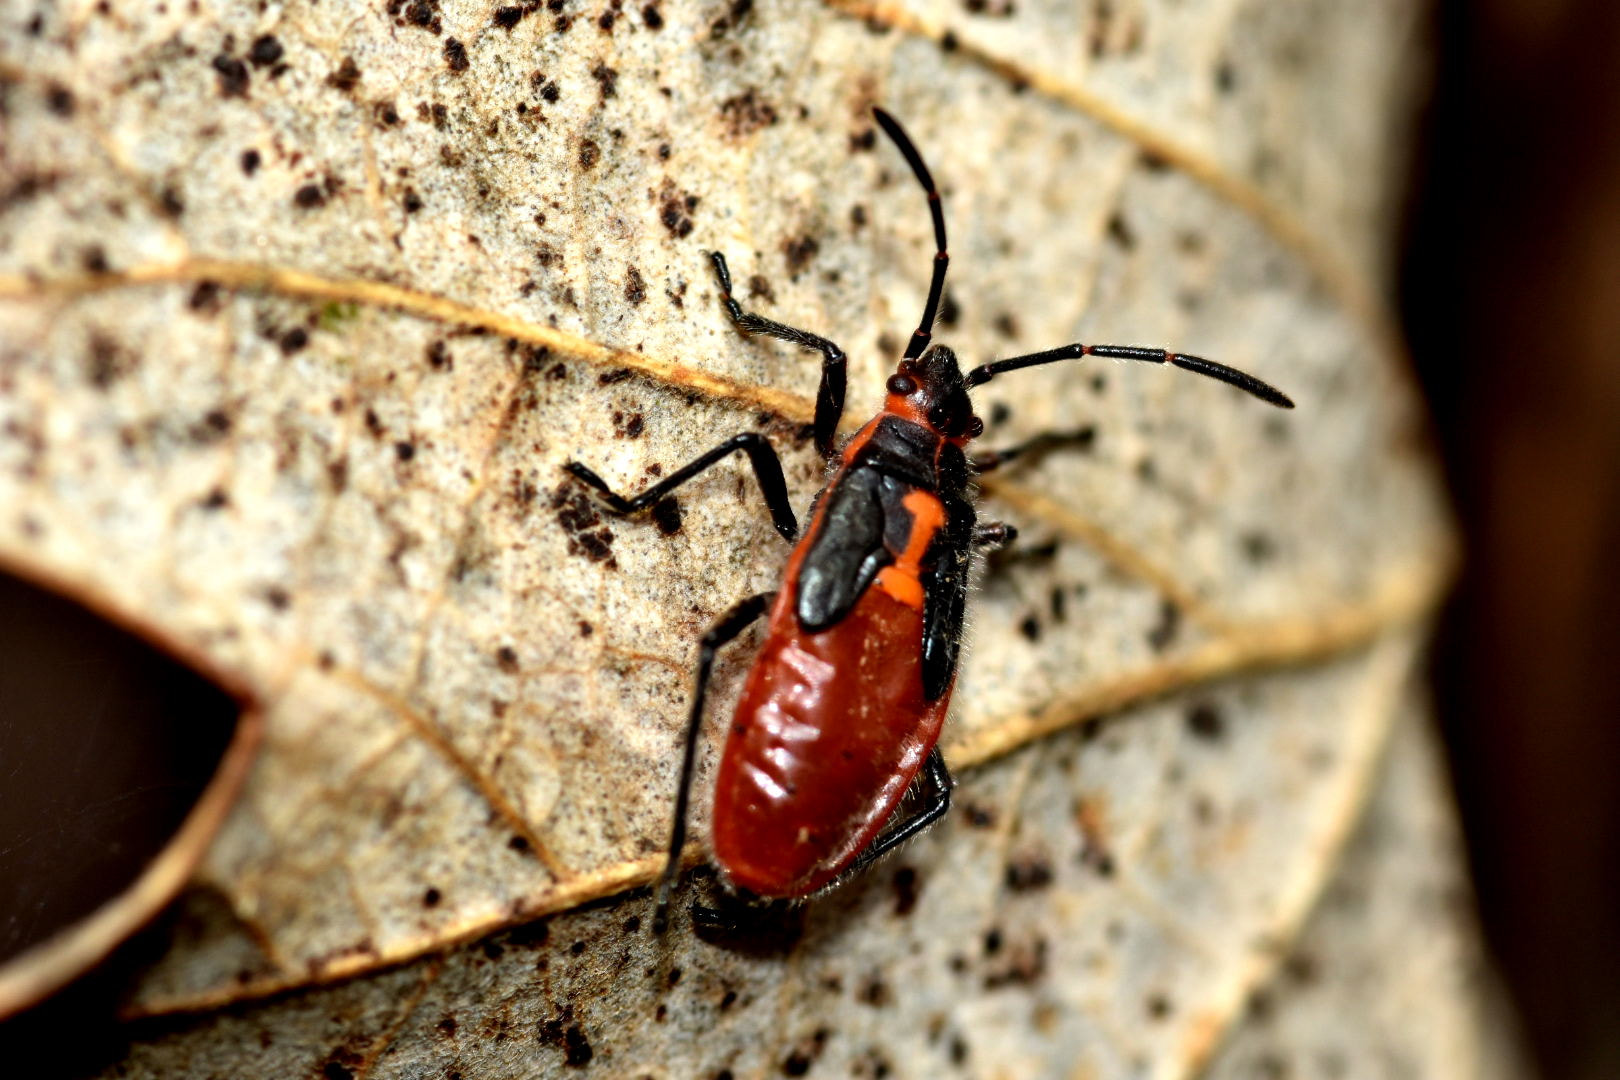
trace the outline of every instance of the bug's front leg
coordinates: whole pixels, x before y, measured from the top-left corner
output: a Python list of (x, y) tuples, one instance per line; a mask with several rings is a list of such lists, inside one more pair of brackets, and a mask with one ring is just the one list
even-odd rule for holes
[(564, 469), (581, 482), (594, 489), (613, 512), (628, 515), (650, 508), (678, 487), (732, 453), (742, 452), (747, 454), (776, 529), (789, 542), (796, 540), (798, 534), (797, 521), (789, 501), (780, 459), (768, 441), (756, 433), (743, 433), (729, 439), (707, 452), (661, 481), (630, 497), (618, 494), (590, 468), (573, 461), (565, 462)]
[(745, 332), (762, 334), (795, 344), (802, 348), (820, 351), (823, 357), (814, 422), (814, 438), (818, 450), (825, 458), (832, 455), (834, 437), (843, 412), (847, 377), (847, 356), (835, 342), (811, 332), (786, 325), (742, 309), (733, 298), (731, 277), (724, 255), (717, 251), (710, 254), (726, 309), (735, 324)]

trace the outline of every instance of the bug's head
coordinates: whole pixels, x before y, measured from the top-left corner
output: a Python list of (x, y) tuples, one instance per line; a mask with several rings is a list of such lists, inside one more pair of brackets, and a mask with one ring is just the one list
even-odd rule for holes
[(931, 428), (947, 439), (963, 445), (983, 432), (983, 422), (974, 414), (957, 358), (952, 350), (942, 345), (931, 345), (920, 357), (903, 359), (888, 380), (886, 409)]

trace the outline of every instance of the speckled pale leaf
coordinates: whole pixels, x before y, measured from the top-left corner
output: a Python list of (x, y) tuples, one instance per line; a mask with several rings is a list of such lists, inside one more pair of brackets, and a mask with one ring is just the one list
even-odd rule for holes
[[(187, 895), (172, 947), (133, 988), (132, 1012), (192, 1010), (353, 975), (366, 977), (197, 1025), (136, 1054), (155, 1070), (243, 1051), (231, 1024), (285, 1026), (405, 1073), (454, 1053), (465, 1077), (561, 1066), (535, 1039), (588, 1028), (594, 1053), (656, 1068), (736, 990), (730, 1041), (681, 1051), (765, 1063), (818, 1030), (818, 983), (839, 974), (838, 1051), (854, 1069), (859, 1025), (948, 1054), (954, 1032), (986, 1031), (980, 1063), (1095, 1062), (1096, 1074), (1171, 1075), (1206, 1056), (1307, 910), (1353, 821), (1406, 672), (1409, 635), (1445, 580), (1449, 540), (1412, 395), (1376, 305), (1416, 15), (1409, 4), (1217, 2), (1008, 5), (671, 5), (499, 9), (426, 3), (125, 11), (3, 12), (4, 154), (0, 163), (0, 557), (72, 580), (236, 671), (267, 704), (266, 746), (247, 792)], [(741, 339), (723, 319), (703, 253), (726, 250), (747, 304), (834, 336), (851, 351), (851, 422), (868, 413), (925, 291), (931, 241), (921, 193), (868, 118), (877, 101), (904, 119), (940, 179), (952, 236), (951, 301), (938, 333), (973, 361), (1073, 340), (1165, 342), (1256, 372), (1296, 398), (1288, 415), (1184, 372), (1098, 364), (1021, 372), (980, 393), (991, 447), (1049, 427), (1095, 429), (1094, 444), (997, 478), (983, 509), (1017, 524), (1033, 557), (991, 569), (979, 594), (947, 752), (958, 767), (991, 761), (963, 794), (994, 809), (984, 829), (963, 813), (911, 853), (922, 898), (905, 920), (886, 914), (888, 870), (811, 908), (809, 936), (785, 961), (672, 942), (688, 976), (664, 1026), (652, 1026), (651, 945), (623, 928), (644, 898), (566, 916), (589, 961), (551, 940), (545, 972), (513, 947), (543, 932), (451, 947), (651, 880), (661, 861), (695, 637), (737, 598), (771, 586), (785, 556), (742, 464), (725, 465), (682, 490), (682, 530), (600, 518), (559, 470), (572, 457), (632, 489), (738, 430), (763, 430), (780, 448), (801, 507), (821, 473), (804, 433), (818, 365), (779, 343)], [(1090, 746), (1076, 724), (1099, 713), (1256, 666), (1289, 667), (1132, 711)], [(717, 670), (717, 713), (734, 697), (751, 636)], [(866, 967), (881, 973), (896, 1018), (858, 997)], [(1051, 884), (1006, 895), (1027, 851)], [(1002, 947), (981, 958), (988, 926), (1003, 926)], [(486, 1044), (508, 1022), (523, 1038)]]

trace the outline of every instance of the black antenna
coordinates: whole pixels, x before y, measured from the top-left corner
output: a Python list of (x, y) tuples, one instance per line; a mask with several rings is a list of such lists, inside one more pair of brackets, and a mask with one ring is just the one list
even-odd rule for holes
[(936, 242), (936, 251), (928, 296), (922, 318), (904, 353), (905, 358), (917, 358), (930, 341), (933, 322), (940, 303), (949, 260), (943, 211), (940, 196), (929, 171), (911, 140), (895, 119), (882, 109), (874, 106), (872, 111), (878, 124), (896, 145), (927, 194)]
[(998, 374), (1019, 369), (1089, 356), (1169, 364), (1229, 384), (1273, 405), (1283, 408), (1293, 408), (1294, 404), (1290, 398), (1270, 385), (1244, 372), (1197, 356), (1175, 353), (1159, 348), (1136, 346), (1074, 344), (985, 364), (970, 370), (964, 378), (968, 388), (982, 385)]

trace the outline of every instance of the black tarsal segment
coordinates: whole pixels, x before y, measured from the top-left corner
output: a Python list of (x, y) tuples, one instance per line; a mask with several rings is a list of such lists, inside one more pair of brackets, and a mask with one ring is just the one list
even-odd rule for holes
[(939, 700), (951, 686), (958, 659), (964, 616), (976, 514), (969, 501), (953, 496), (943, 496), (945, 523), (935, 535), (923, 560), (924, 622), (921, 662), (924, 690), (927, 700)]

